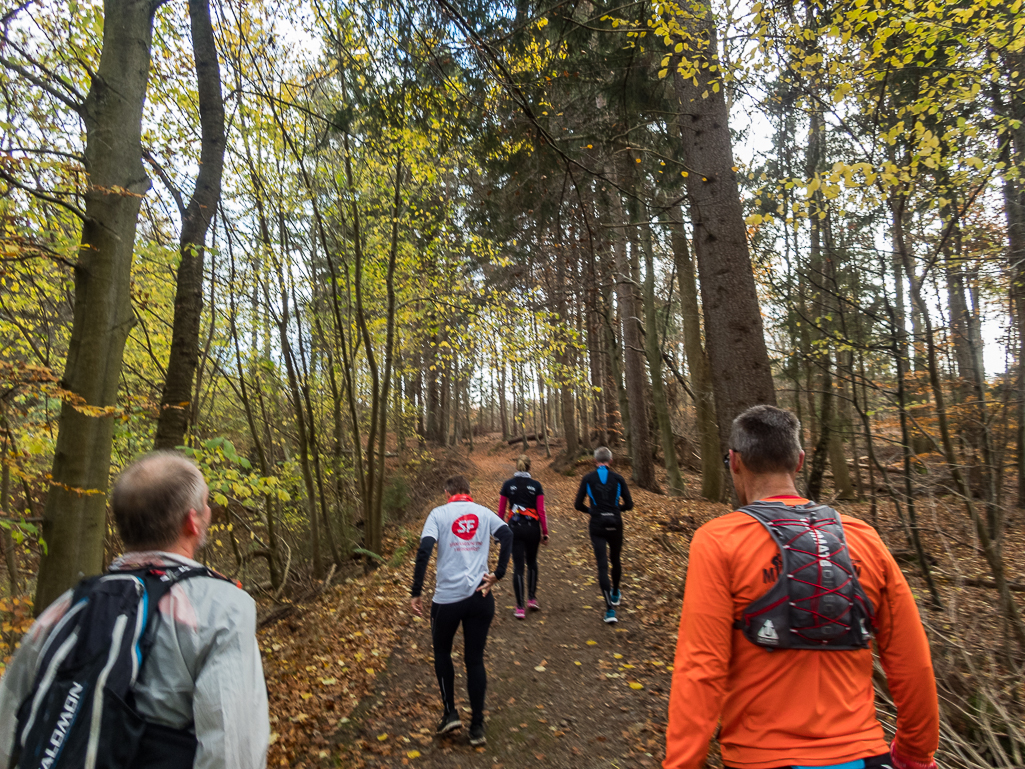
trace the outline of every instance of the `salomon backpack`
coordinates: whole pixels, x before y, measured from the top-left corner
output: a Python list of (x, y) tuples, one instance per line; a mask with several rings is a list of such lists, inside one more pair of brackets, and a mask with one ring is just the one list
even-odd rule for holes
[(133, 691), (152, 641), (154, 625), (159, 619), (157, 605), (174, 584), (199, 575), (224, 579), (207, 568), (181, 565), (117, 571), (84, 580), (75, 589), (69, 610), (52, 630), (40, 652), (33, 690), (20, 707), (11, 766), (21, 769), (166, 769), (192, 766), (197, 744), (193, 733), (147, 722), (135, 709)]
[(858, 579), (846, 542), (839, 514), (831, 508), (813, 503), (791, 506), (778, 502), (760, 501), (739, 510), (761, 522), (779, 548), (781, 561), (775, 584), (766, 594), (749, 605), (735, 624), (753, 644), (771, 649), (852, 650), (867, 648), (874, 619), (874, 610)]

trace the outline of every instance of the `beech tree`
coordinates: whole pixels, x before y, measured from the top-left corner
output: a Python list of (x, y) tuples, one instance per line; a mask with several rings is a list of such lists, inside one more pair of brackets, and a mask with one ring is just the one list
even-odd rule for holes
[(35, 606), (40, 611), (83, 576), (99, 573), (103, 567), (103, 541), (106, 529), (106, 503), (113, 425), (124, 346), (133, 321), (130, 293), (131, 268), (141, 199), (151, 185), (142, 163), (141, 126), (149, 72), (153, 19), (161, 3), (153, 0), (105, 0), (103, 17), (119, 21), (104, 24), (100, 57), (86, 97), (79, 103), (64, 81), (56, 84), (40, 78), (38, 85), (79, 114), (87, 132), (82, 166), (86, 178), (80, 247), (75, 272), (74, 316), (61, 386), (69, 392), (62, 405), (42, 531), (48, 547), (40, 561)]

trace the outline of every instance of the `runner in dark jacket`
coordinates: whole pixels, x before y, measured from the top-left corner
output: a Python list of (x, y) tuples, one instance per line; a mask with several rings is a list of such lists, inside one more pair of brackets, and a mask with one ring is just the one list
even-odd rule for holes
[[(500, 494), (498, 516), (508, 523), (513, 533), (512, 555), (514, 566), (513, 582), (516, 602), (514, 616), (518, 619), (525, 619), (526, 609), (539, 610), (540, 606), (536, 598), (538, 575), (537, 555), (540, 544), (548, 542), (548, 532), (544, 504), (543, 487), (530, 474), (531, 461), (527, 455), (521, 455), (517, 461), (517, 473), (503, 484)], [(526, 584), (523, 578), (526, 566)]]
[[(626, 481), (608, 467), (612, 460), (612, 453), (607, 447), (600, 447), (593, 452), (597, 468), (583, 477), (575, 501), (575, 509), (590, 514), (589, 532), (597, 563), (599, 583), (607, 607), (603, 618), (606, 623), (614, 623), (618, 621), (614, 607), (619, 605), (621, 600), (620, 586), (622, 573), (621, 556), (623, 541), (623, 523), (621, 513), (632, 509), (633, 503)], [(611, 582), (608, 571), (609, 559), (612, 565)], [(585, 505), (586, 499), (590, 499), (590, 506)]]

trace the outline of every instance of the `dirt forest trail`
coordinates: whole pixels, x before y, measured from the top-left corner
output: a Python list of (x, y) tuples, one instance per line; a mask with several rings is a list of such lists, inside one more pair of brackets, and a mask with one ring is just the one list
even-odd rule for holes
[[(687, 538), (676, 535), (672, 541), (650, 520), (676, 508), (676, 500), (635, 491), (635, 511), (626, 515), (622, 599), (617, 626), (602, 622), (602, 604), (585, 517), (572, 508), (580, 474), (570, 478), (550, 471), (542, 450), (531, 449), (535, 477), (543, 484), (551, 538), (539, 554), (539, 612), (531, 612), (525, 621), (513, 618), (512, 566), (496, 592), (497, 609), (488, 640), (487, 747), (475, 749), (467, 744), (469, 713), (462, 656), (462, 633), (457, 634), (453, 656), (456, 672), (456, 700), (465, 728), (445, 737), (435, 737), (434, 729), (440, 710), (428, 621), (407, 616), (385, 673), (378, 677), (374, 694), (365, 699), (336, 737), (342, 752), (342, 766), (385, 767), (398, 766), (439, 767), (655, 767), (664, 755), (664, 733)], [(468, 473), (475, 500), (495, 509), (502, 482), (512, 475), (517, 449), (479, 448), (468, 457), (473, 467)], [(701, 503), (703, 517), (712, 515), (711, 504)], [(433, 569), (432, 562), (425, 598), (429, 599)]]

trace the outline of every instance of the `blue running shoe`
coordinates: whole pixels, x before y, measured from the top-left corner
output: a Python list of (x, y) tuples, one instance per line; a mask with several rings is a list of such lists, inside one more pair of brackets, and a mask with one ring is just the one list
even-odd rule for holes
[(621, 593), (618, 589), (610, 592), (610, 596), (611, 604), (614, 606), (619, 606), (621, 601)]
[(608, 609), (604, 616), (604, 622), (608, 624), (614, 624), (618, 622), (615, 610), (613, 609)]

